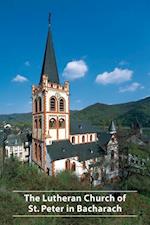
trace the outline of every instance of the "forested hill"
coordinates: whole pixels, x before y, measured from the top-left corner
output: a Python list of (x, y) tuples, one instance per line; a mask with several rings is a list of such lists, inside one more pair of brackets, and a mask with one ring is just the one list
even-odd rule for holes
[[(130, 126), (136, 117), (142, 125), (144, 127), (150, 127), (150, 97), (148, 97), (138, 101), (120, 104), (112, 105), (97, 103), (93, 105), (87, 107), (79, 111), (71, 111), (71, 118), (77, 120), (75, 119), (81, 120), (88, 121), (94, 125), (99, 126), (107, 126), (110, 122), (112, 119), (116, 121), (118, 125), (126, 126)], [(31, 124), (32, 118), (31, 113), (22, 113), (20, 114), (0, 115), (0, 122), (5, 121), (12, 124), (17, 125), (22, 125), (31, 126)]]

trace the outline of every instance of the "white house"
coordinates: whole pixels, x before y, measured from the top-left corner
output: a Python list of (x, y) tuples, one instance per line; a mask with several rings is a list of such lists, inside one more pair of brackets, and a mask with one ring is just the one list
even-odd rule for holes
[(20, 161), (27, 162), (29, 161), (29, 143), (27, 139), (26, 140), (21, 137), (21, 135), (9, 134), (11, 135), (8, 135), (6, 140), (5, 143), (5, 149), (6, 157), (8, 157), (8, 158), (12, 156), (18, 158)]

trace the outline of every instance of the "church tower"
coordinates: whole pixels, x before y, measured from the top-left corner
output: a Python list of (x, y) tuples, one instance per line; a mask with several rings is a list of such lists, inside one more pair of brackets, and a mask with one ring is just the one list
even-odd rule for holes
[(69, 94), (69, 83), (66, 81), (63, 86), (60, 84), (55, 55), (53, 46), (51, 30), (50, 19), (49, 20), (49, 24), (46, 45), (43, 62), (39, 85), (35, 86), (34, 84), (32, 87), (32, 125), (33, 123), (32, 132), (32, 160), (40, 167), (44, 170), (47, 171), (46, 164), (46, 146), (51, 145), (53, 141), (56, 141), (69, 139), (70, 131), (70, 117)]

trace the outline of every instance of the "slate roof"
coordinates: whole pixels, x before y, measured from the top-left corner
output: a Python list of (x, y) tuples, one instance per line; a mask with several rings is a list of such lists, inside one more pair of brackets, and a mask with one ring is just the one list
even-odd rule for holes
[(97, 133), (99, 131), (100, 133), (100, 129), (99, 129), (96, 127), (91, 126), (88, 122), (86, 123), (87, 122), (82, 122), (75, 120), (70, 120), (70, 133), (71, 135), (78, 134), (94, 133)]
[(23, 140), (22, 140), (20, 135), (11, 134), (7, 136), (7, 138), (5, 142), (7, 146), (20, 146), (24, 143)]
[(106, 147), (106, 146), (110, 140), (111, 138), (111, 134), (106, 132), (100, 132), (97, 134), (98, 138), (98, 142), (100, 146), (105, 147)]
[(75, 144), (77, 145), (71, 144), (69, 140), (63, 140), (61, 141), (56, 141), (51, 144), (53, 145), (47, 145), (47, 151), (52, 161), (53, 160), (58, 160), (67, 158), (76, 157), (77, 156), (79, 161), (83, 161), (99, 157), (105, 154), (105, 150), (96, 142), (80, 144)]
[(59, 79), (57, 67), (55, 55), (54, 48), (53, 49), (52, 35), (49, 27), (47, 38), (45, 51), (43, 63), (41, 74), (40, 83), (41, 85), (42, 79), (42, 75), (46, 74), (48, 77), (48, 81), (50, 82), (59, 84)]
[(109, 130), (110, 133), (116, 133), (116, 127), (114, 121), (111, 121), (111, 123), (108, 130)]

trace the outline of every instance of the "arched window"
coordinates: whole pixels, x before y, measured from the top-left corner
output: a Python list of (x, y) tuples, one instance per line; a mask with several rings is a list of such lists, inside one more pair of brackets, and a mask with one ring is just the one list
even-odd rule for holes
[(49, 121), (49, 128), (51, 129), (52, 128), (56, 128), (56, 120), (53, 118), (52, 117)]
[(111, 150), (111, 159), (114, 159), (114, 150)]
[(38, 107), (40, 113), (42, 110), (42, 100), (40, 96), (38, 99)]
[(42, 129), (42, 118), (39, 118), (39, 129)]
[(34, 128), (37, 129), (38, 127), (38, 122), (36, 118), (34, 121)]
[(70, 170), (70, 160), (68, 158), (65, 162), (65, 168), (66, 170)]
[(90, 135), (90, 141), (92, 141), (93, 137), (92, 139), (92, 135)]
[(76, 171), (76, 165), (74, 161), (71, 166), (71, 170), (74, 171)]
[(59, 118), (59, 128), (65, 128), (65, 121), (62, 117), (60, 120)]
[(55, 97), (51, 97), (50, 100), (50, 111), (56, 111), (56, 101)]
[(72, 143), (75, 143), (75, 137), (73, 135), (72, 139)]
[(37, 99), (35, 99), (34, 104), (35, 114), (38, 110), (38, 108)]
[(82, 136), (82, 141), (84, 144), (85, 140), (85, 136)]
[(35, 142), (35, 157), (36, 161), (38, 157), (37, 150), (37, 144)]
[(41, 145), (39, 145), (39, 150), (38, 148), (39, 154), (39, 161), (42, 161), (42, 156)]
[(63, 98), (62, 97), (59, 101), (59, 111), (64, 112), (65, 108), (65, 102)]

